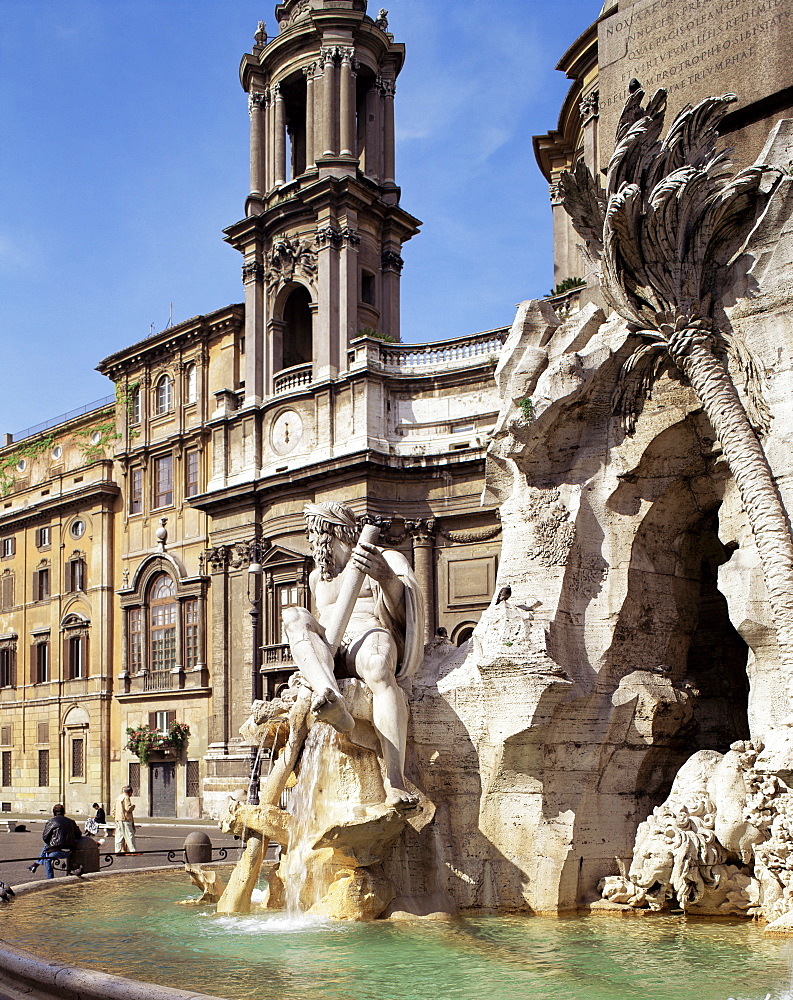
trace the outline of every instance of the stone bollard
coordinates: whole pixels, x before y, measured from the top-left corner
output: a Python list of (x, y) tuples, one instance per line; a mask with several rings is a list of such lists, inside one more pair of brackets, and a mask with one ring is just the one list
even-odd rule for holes
[(212, 844), (208, 835), (204, 832), (194, 831), (187, 835), (184, 844), (184, 850), (187, 863), (194, 864), (210, 863), (212, 860)]
[(100, 870), (100, 851), (99, 846), (95, 840), (90, 836), (84, 835), (77, 841), (75, 846), (72, 851), (69, 861), (69, 871), (81, 866), (84, 873), (92, 872), (96, 872)]

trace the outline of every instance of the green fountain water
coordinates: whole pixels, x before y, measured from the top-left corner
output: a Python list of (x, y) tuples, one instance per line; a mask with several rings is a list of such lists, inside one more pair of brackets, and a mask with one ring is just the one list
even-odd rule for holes
[(177, 900), (195, 897), (184, 873), (167, 872), (103, 878), (55, 888), (45, 899), (38, 893), (20, 897), (0, 911), (0, 937), (36, 954), (142, 980), (234, 998), (270, 1000), (425, 1000), (431, 998), (462, 1000), (686, 1000), (792, 1000), (790, 966), (793, 948), (789, 942), (763, 938), (761, 926), (737, 921), (708, 922), (676, 917), (617, 919), (594, 917), (547, 918), (520, 916), (475, 916), (439, 922), (322, 922), (270, 913), (245, 917), (216, 916), (211, 909), (175, 906)]

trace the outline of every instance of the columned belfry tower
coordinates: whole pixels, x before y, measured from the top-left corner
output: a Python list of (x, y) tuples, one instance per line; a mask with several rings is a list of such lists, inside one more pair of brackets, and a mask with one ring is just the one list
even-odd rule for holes
[(318, 383), (346, 373), (349, 343), (363, 331), (399, 341), (399, 288), (402, 244), (418, 231), (419, 222), (400, 208), (394, 168), (394, 83), (404, 61), (404, 45), (394, 42), (383, 10), (375, 20), (366, 15), (366, 0), (286, 0), (275, 7), (280, 34), (268, 40), (264, 24), (260, 22), (252, 52), (243, 56), (240, 71), (241, 84), (250, 97), (250, 193), (246, 202), (246, 218), (225, 230), (227, 240), (244, 255), (243, 276), (246, 292), (245, 407), (258, 406), (288, 380)]

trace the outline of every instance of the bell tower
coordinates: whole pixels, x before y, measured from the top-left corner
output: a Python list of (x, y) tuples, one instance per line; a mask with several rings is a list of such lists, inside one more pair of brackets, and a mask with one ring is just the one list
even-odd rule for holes
[(394, 121), (395, 80), (404, 62), (404, 47), (388, 32), (387, 11), (381, 10), (375, 20), (366, 14), (367, 0), (286, 0), (275, 7), (279, 33), (270, 39), (260, 21), (252, 51), (243, 57), (239, 75), (250, 104), (250, 187), (244, 219), (225, 230), (227, 241), (242, 253), (246, 308), (245, 408), (260, 405), (284, 385), (319, 384), (346, 374), (349, 343), (363, 331), (399, 341), (399, 292), (402, 244), (418, 232), (419, 221), (399, 207), (400, 192), (395, 180)]

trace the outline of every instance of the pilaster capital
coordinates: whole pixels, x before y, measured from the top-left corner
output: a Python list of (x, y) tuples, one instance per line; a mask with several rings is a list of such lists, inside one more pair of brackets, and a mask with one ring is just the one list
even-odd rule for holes
[(412, 540), (414, 545), (431, 545), (437, 532), (437, 523), (435, 518), (423, 518), (425, 519), (409, 520), (405, 520), (405, 527)]
[(341, 47), (337, 45), (332, 45), (330, 46), (322, 46), (320, 50), (320, 61), (324, 64), (332, 64), (336, 58), (340, 57), (340, 51)]
[(265, 92), (250, 92), (248, 99), (248, 113), (252, 116), (255, 110), (259, 110), (260, 111), (266, 108), (268, 101), (267, 96)]
[(375, 85), (381, 96), (393, 99), (396, 92), (395, 82), (393, 80), (378, 76), (375, 81)]
[(317, 229), (316, 234), (317, 243), (320, 249), (330, 246), (331, 248), (339, 250), (346, 246), (357, 246), (360, 242), (360, 236), (357, 230), (347, 227), (337, 228), (329, 225)]
[(242, 268), (242, 280), (244, 284), (262, 280), (264, 273), (264, 265), (258, 261), (252, 261), (244, 264)]
[(317, 72), (318, 68), (318, 63), (315, 61), (302, 68), (303, 73), (306, 78), (307, 83), (312, 83)]
[(595, 89), (582, 99), (579, 104), (579, 112), (582, 125), (586, 125), (590, 121), (599, 116), (599, 91)]
[(281, 83), (272, 84), (269, 90), (271, 102), (279, 101), (283, 101), (283, 95)]
[(560, 183), (557, 179), (549, 184), (549, 195), (552, 206), (562, 205), (562, 195)]
[(384, 250), (381, 255), (381, 266), (384, 271), (393, 271), (400, 274), (405, 262), (398, 252), (391, 250)]

